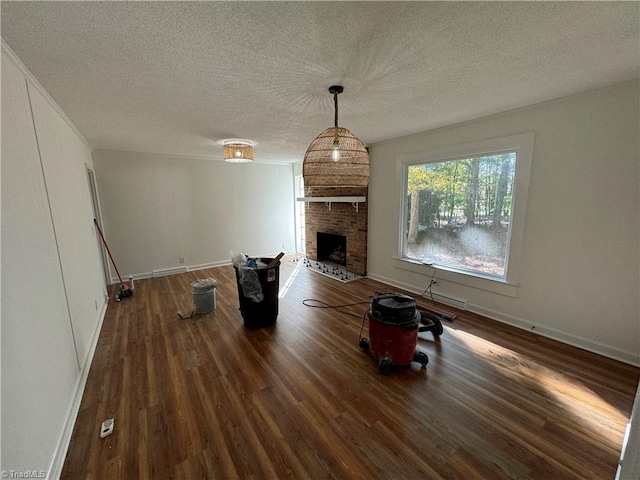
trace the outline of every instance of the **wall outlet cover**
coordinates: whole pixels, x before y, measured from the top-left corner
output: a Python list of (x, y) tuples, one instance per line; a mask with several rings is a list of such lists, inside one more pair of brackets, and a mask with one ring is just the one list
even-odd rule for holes
[(104, 438), (112, 433), (114, 428), (114, 420), (113, 418), (105, 420), (102, 424), (100, 434), (100, 438)]

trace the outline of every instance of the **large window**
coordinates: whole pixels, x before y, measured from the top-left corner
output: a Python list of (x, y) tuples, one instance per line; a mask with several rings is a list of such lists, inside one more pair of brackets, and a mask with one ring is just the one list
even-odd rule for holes
[(401, 217), (401, 256), (406, 259), (431, 264), (459, 273), (501, 281), (516, 280), (524, 218), (524, 209), (533, 136), (529, 134), (494, 140), (475, 145), (479, 149), (475, 152), (470, 144), (465, 154), (438, 156), (403, 162), (403, 209)]

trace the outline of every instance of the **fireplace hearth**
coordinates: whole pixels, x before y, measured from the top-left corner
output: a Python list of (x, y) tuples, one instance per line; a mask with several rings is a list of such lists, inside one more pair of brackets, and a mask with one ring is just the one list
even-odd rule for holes
[(292, 259), (293, 262), (301, 262), (303, 267), (304, 267), (308, 270), (318, 273), (339, 281), (346, 283), (363, 278), (361, 275), (348, 271), (345, 267), (339, 266), (332, 262), (322, 262), (309, 259), (305, 257)]

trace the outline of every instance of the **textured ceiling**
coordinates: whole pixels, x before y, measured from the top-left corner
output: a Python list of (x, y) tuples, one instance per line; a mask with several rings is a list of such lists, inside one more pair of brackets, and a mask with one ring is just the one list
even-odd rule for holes
[(333, 100), (327, 87), (341, 83), (346, 89), (339, 97), (340, 126), (348, 128), (367, 145), (390, 139), (637, 78), (640, 70), (640, 4), (635, 2), (24, 2), (1, 2), (2, 37), (95, 148), (214, 157), (221, 158), (221, 148), (215, 140), (230, 137), (256, 140), (255, 160), (265, 162), (299, 162), (312, 139), (333, 122)]

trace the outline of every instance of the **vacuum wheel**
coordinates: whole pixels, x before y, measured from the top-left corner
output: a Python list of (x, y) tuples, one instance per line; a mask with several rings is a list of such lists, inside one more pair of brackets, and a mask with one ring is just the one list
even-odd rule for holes
[(424, 352), (416, 351), (415, 350), (413, 357), (413, 361), (420, 363), (425, 368), (428, 363), (428, 356)]
[(390, 373), (393, 366), (392, 360), (388, 357), (384, 357), (379, 360), (378, 367), (381, 373), (386, 375)]
[(366, 353), (368, 353), (370, 348), (370, 344), (368, 339), (366, 338), (360, 338), (359, 343), (359, 347)]

